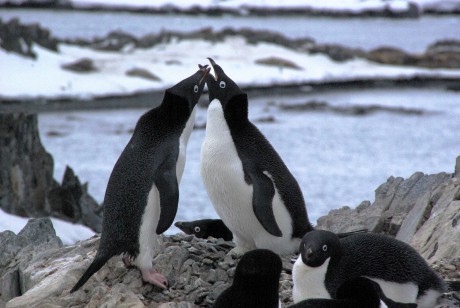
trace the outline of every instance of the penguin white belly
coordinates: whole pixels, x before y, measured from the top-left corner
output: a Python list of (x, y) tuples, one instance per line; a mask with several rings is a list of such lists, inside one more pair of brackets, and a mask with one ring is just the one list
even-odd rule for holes
[(183, 172), (185, 167), (186, 157), (186, 153), (188, 142), (189, 139), (194, 126), (195, 120), (196, 109), (197, 107), (195, 106), (189, 118), (181, 135), (179, 139), (179, 154), (177, 159), (176, 168), (176, 172), (178, 183), (180, 183)]
[(329, 257), (321, 266), (313, 268), (306, 265), (302, 262), (301, 256), (299, 256), (293, 266), (292, 274), (293, 284), (293, 300), (295, 304), (299, 302), (307, 299), (318, 298), (330, 299), (331, 297), (329, 293), (326, 288), (325, 283), (326, 274), (330, 260)]
[(139, 235), (139, 254), (133, 263), (141, 270), (152, 268), (152, 261), (156, 250), (160, 245), (160, 237), (156, 233), (156, 229), (159, 221), (160, 211), (160, 203), (159, 192), (155, 185), (153, 185), (149, 193), (147, 203), (142, 218)]
[[(148, 195), (147, 203), (142, 218), (139, 236), (140, 251), (138, 256), (134, 262), (139, 268), (151, 268), (155, 251), (160, 245), (160, 238), (156, 233), (156, 229), (159, 221), (160, 211), (161, 213), (159, 192), (154, 183)], [(179, 152), (176, 164), (176, 176), (179, 184), (184, 170), (186, 157), (186, 151), (189, 138), (193, 129), (195, 118), (196, 108), (195, 106), (191, 114), (179, 139)]]
[(208, 111), (208, 116), (205, 139), (201, 151), (201, 174), (210, 199), (217, 213), (232, 232), (236, 246), (246, 250), (258, 248), (265, 248), (283, 254), (292, 253), (297, 249), (300, 241), (291, 240), (292, 230), (291, 218), (287, 210), (284, 206), (277, 191), (273, 199), (273, 211), (278, 225), (283, 233), (283, 237), (276, 237), (268, 233), (259, 222), (254, 214), (252, 205), (253, 187), (245, 182), (244, 177), (243, 167), (232, 138), (230, 130), (225, 120), (220, 102), (216, 99), (211, 102)]

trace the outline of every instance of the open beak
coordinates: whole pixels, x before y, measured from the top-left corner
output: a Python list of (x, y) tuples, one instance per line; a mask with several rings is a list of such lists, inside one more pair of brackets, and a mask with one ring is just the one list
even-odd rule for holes
[[(209, 57), (207, 58), (210, 62), (212, 67), (214, 68), (215, 65), (217, 65), (213, 59)], [(218, 79), (218, 76), (216, 70), (214, 70), (214, 78), (217, 82)]]
[(203, 75), (199, 82), (200, 85), (203, 81), (204, 81), (206, 77), (209, 73), (211, 69), (211, 68), (207, 66), (209, 65), (202, 65), (198, 64), (200, 72), (201, 71), (203, 71)]

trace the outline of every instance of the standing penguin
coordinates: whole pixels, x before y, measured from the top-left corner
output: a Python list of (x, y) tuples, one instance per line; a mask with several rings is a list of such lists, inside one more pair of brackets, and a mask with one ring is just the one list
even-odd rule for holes
[(290, 254), (297, 251), (303, 235), (307, 232), (313, 230), (308, 218), (302, 192), (297, 182), (275, 150), (263, 135), (248, 119), (248, 97), (224, 72), (222, 68), (209, 58), (215, 73), (215, 79), (210, 73), (206, 79), (210, 102), (207, 115), (206, 134), (201, 150), (201, 174), (208, 194), (216, 211), (227, 227), (231, 230), (236, 247), (233, 252), (240, 254), (252, 249), (259, 248), (269, 249), (280, 254)]
[(131, 258), (142, 274), (142, 280), (166, 289), (167, 279), (152, 268), (153, 251), (159, 246), (158, 236), (169, 228), (175, 217), (178, 205), (179, 195), (178, 187), (184, 168), (187, 143), (194, 125), (195, 107), (202, 92), (205, 78), (211, 69), (206, 66), (200, 66), (196, 73), (180, 82), (166, 91), (161, 105), (147, 112), (138, 120), (133, 135), (117, 161), (110, 176), (104, 199), (103, 225), (100, 243), (97, 253), (92, 263), (70, 292), (76, 291), (113, 256), (123, 254)]
[(236, 267), (234, 278), (232, 285), (221, 293), (214, 303), (213, 308), (276, 308), (280, 307), (279, 296), (279, 281), (282, 269), (282, 262), (280, 257), (272, 251), (264, 249), (256, 249), (243, 255)]
[(381, 299), (390, 307), (405, 304), (416, 304), (421, 308), (434, 307), (438, 298), (445, 290), (445, 285), (442, 279), (429, 267), (424, 259), (410, 246), (389, 236), (369, 233), (356, 234), (340, 239), (333, 232), (319, 230), (307, 233), (302, 240), (300, 247), (300, 255), (293, 267), (293, 298), (296, 303), (305, 299), (318, 298), (336, 298), (336, 293), (339, 286), (349, 279), (360, 277), (365, 277), (377, 283), (380, 289)]

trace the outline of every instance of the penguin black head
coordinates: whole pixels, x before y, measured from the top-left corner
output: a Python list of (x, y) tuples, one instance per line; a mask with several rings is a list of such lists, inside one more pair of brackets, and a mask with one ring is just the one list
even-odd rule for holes
[(234, 284), (240, 284), (246, 286), (255, 280), (266, 285), (274, 285), (278, 286), (282, 267), (282, 262), (280, 257), (275, 253), (266, 249), (257, 249), (248, 252), (241, 258), (236, 268), (235, 273)]
[(213, 101), (214, 99), (218, 99), (221, 103), (224, 108), (231, 99), (236, 96), (244, 93), (236, 84), (235, 82), (228, 77), (220, 66), (212, 59), (208, 58), (214, 70), (215, 77), (208, 73), (206, 78), (206, 82), (208, 87), (209, 95), (209, 102)]
[(303, 238), (300, 245), (300, 255), (304, 264), (310, 267), (318, 267), (322, 265), (328, 258), (336, 256), (340, 254), (341, 249), (341, 245), (339, 239), (337, 235), (329, 231), (321, 230), (315, 230), (307, 233)]
[(202, 93), (205, 83), (206, 77), (211, 69), (208, 65), (198, 65), (199, 69), (196, 73), (181, 81), (172, 87), (167, 89), (165, 93), (171, 94), (185, 100), (190, 104), (192, 109), (194, 108), (200, 97)]
[(179, 221), (174, 224), (182, 231), (187, 234), (192, 234), (199, 238), (203, 238), (205, 239), (211, 236), (215, 238), (222, 238), (227, 241), (232, 240), (233, 235), (231, 231), (226, 227), (222, 220), (218, 219), (204, 219), (186, 222)]

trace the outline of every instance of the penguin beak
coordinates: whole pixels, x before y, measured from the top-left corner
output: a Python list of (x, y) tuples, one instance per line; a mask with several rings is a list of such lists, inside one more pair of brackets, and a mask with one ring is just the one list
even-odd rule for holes
[(214, 71), (214, 78), (217, 82), (218, 79), (218, 76), (216, 71), (214, 67), (215, 66), (217, 65), (215, 61), (211, 58), (209, 57), (207, 58), (210, 62), (212, 67), (213, 67)]
[(208, 75), (211, 70), (211, 69), (207, 64), (205, 65), (198, 64), (200, 72), (201, 71), (203, 71), (203, 75), (199, 82), (200, 85), (204, 80), (205, 80), (207, 75)]

